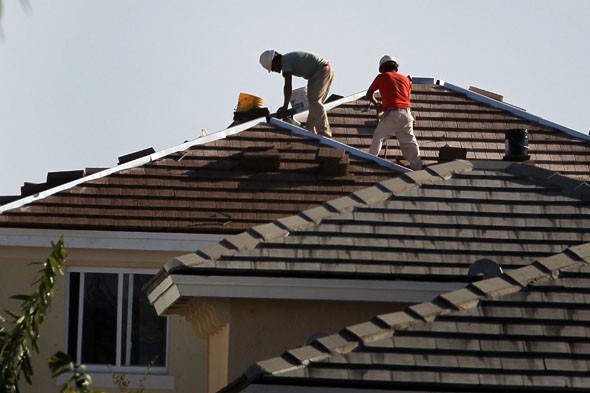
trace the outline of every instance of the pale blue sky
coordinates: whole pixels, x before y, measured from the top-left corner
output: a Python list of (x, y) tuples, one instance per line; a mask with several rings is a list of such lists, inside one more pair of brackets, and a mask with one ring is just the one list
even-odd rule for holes
[[(231, 122), (240, 91), (263, 97), (271, 110), (276, 110), (282, 101), (282, 77), (264, 72), (258, 62), (260, 52), (271, 47), (281, 52), (305, 49), (329, 58), (337, 75), (331, 92), (345, 96), (366, 90), (376, 73), (378, 58), (387, 53), (397, 57), (401, 72), (415, 76), (434, 77), (467, 88), (472, 85), (502, 94), (505, 100), (543, 118), (584, 133), (590, 130), (588, 115), (590, 0), (413, 1), (327, 1), (307, 0), (292, 2), (263, 1), (131, 0), (29, 0), (33, 11), (25, 13), (17, 0), (4, 0), (2, 27), (4, 37), (0, 44), (0, 123), (2, 139), (0, 146), (0, 195), (18, 194), (23, 182), (44, 182), (47, 172), (116, 165), (118, 156), (149, 147), (161, 150), (198, 137), (203, 129), (212, 132), (226, 128)], [(304, 80), (295, 80), (295, 87), (304, 86)]]

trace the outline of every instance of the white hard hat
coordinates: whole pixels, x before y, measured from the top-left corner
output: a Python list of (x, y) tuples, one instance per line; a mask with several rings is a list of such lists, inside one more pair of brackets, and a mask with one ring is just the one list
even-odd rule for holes
[(266, 50), (261, 54), (260, 59), (260, 64), (270, 73), (272, 69), (272, 62), (274, 58), (276, 52), (273, 50)]
[(379, 63), (379, 67), (380, 67), (384, 64), (388, 62), (393, 62), (397, 63), (396, 59), (389, 55), (385, 55), (380, 59)]

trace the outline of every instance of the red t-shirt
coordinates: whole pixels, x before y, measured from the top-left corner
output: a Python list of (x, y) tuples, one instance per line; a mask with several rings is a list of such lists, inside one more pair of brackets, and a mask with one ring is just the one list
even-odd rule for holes
[(372, 91), (379, 91), (381, 96), (383, 108), (385, 109), (396, 108), (411, 108), (410, 93), (411, 95), (411, 82), (408, 77), (400, 74), (400, 73), (392, 71), (379, 74), (368, 89)]

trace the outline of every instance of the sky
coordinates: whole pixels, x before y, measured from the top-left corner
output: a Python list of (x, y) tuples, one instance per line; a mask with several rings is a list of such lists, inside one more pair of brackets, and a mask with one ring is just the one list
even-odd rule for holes
[[(28, 0), (28, 5), (15, 0), (3, 0), (0, 46), (0, 195), (18, 195), (23, 182), (44, 183), (48, 172), (116, 166), (118, 157), (153, 146), (156, 151), (166, 149), (203, 135), (224, 129), (231, 123), (240, 91), (260, 97), (273, 113), (282, 103), (282, 76), (268, 73), (259, 65), (259, 54), (270, 48), (283, 53), (296, 50), (312, 51), (328, 59), (336, 72), (331, 93), (347, 96), (366, 90), (376, 73), (381, 55), (392, 54), (400, 63), (400, 72), (418, 77), (432, 77), (463, 87), (475, 86), (503, 95), (505, 100), (537, 116), (586, 134), (590, 131), (589, 103), (590, 71), (590, 0), (510, 0), (480, 1), (464, 0), (362, 1), (302, 0), (294, 2), (273, 1), (135, 0)], [(295, 78), (294, 88), (306, 85), (304, 80)]]

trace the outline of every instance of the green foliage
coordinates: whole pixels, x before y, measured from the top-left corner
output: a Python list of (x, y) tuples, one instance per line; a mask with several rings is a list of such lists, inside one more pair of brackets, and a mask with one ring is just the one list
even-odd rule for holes
[(49, 367), (52, 373), (52, 377), (55, 378), (63, 374), (71, 374), (67, 381), (63, 384), (60, 393), (98, 393), (98, 391), (90, 389), (90, 385), (92, 382), (92, 377), (87, 373), (86, 366), (74, 363), (68, 355), (61, 351), (59, 351), (52, 356), (48, 362)]
[[(32, 381), (33, 371), (31, 361), (31, 351), (39, 353), (38, 343), (40, 335), (40, 328), (48, 312), (57, 274), (62, 274), (61, 268), (65, 262), (67, 255), (64, 245), (64, 241), (62, 237), (57, 243), (52, 243), (52, 252), (45, 262), (33, 284), (38, 289), (31, 295), (16, 295), (11, 298), (22, 301), (18, 314), (6, 310), (5, 313), (11, 318), (12, 330), (7, 331), (3, 325), (0, 329), (0, 393), (19, 393), (18, 385), (21, 375), (29, 385)], [(0, 317), (4, 326), (5, 319)]]

